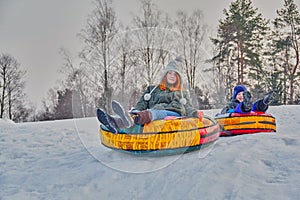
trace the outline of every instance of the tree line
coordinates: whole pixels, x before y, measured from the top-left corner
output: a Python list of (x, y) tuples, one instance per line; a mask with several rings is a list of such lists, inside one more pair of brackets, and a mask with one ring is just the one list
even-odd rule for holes
[[(299, 11), (293, 0), (283, 0), (283, 7), (277, 11), (277, 17), (272, 21), (264, 19), (258, 9), (254, 8), (251, 1), (237, 0), (231, 4), (229, 10), (224, 11), (225, 18), (220, 20), (217, 37), (212, 39), (214, 46), (214, 58), (211, 60), (214, 64), (210, 70), (215, 72), (218, 78), (214, 79), (216, 82), (216, 91), (222, 94), (229, 95), (228, 88), (232, 88), (236, 84), (244, 84), (250, 87), (256, 97), (267, 89), (276, 90), (279, 94), (275, 104), (293, 104), (299, 102), (299, 79), (300, 75), (299, 64), (300, 26), (300, 18)], [(219, 102), (223, 101), (221, 96)]]
[[(114, 99), (118, 99), (128, 110), (136, 102), (147, 85), (156, 83), (162, 68), (172, 59), (179, 55), (183, 58), (184, 64), (182, 71), (186, 76), (185, 87), (189, 89), (194, 103), (201, 109), (218, 108), (223, 106), (232, 95), (232, 87), (237, 84), (244, 84), (248, 86), (256, 99), (269, 90), (276, 90), (278, 94), (275, 104), (294, 104), (299, 103), (300, 94), (299, 83), (300, 72), (299, 66), (300, 16), (299, 11), (293, 0), (283, 0), (283, 7), (277, 11), (277, 18), (270, 20), (265, 19), (253, 5), (251, 0), (237, 0), (231, 3), (228, 9), (224, 9), (224, 18), (220, 19), (216, 35), (214, 36), (210, 28), (204, 21), (204, 15), (199, 8), (191, 13), (178, 11), (175, 18), (171, 19), (166, 12), (161, 11), (152, 0), (140, 0), (140, 12), (133, 16), (131, 25), (123, 26), (118, 20), (111, 0), (94, 0), (94, 8), (88, 17), (86, 25), (78, 35), (84, 47), (75, 57), (68, 49), (61, 49), (60, 52), (64, 60), (62, 64), (61, 71), (66, 77), (61, 87), (49, 90), (48, 101), (44, 101), (42, 110), (30, 120), (47, 120), (95, 116), (95, 107), (101, 107), (111, 112), (110, 102)], [(23, 98), (9, 95), (8, 83), (2, 74), (5, 65), (0, 60), (0, 83), (1, 95), (0, 108), (8, 113), (19, 112), (24, 105), (16, 100)], [(25, 72), (20, 70), (19, 78), (15, 78), (19, 84), (18, 88), (22, 91), (24, 84), (22, 78)], [(13, 104), (9, 104), (11, 96), (15, 99)], [(21, 96), (21, 92), (15, 92)]]

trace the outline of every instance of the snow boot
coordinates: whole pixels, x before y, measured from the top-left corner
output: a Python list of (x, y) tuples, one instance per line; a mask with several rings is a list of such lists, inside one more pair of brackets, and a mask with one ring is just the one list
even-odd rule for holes
[(137, 113), (134, 119), (134, 122), (137, 124), (146, 124), (151, 122), (152, 116), (151, 112), (147, 110), (143, 110), (145, 111), (141, 111)]
[(98, 110), (97, 108), (97, 117), (101, 124), (103, 124), (109, 131), (113, 133), (117, 133), (117, 126), (115, 121), (114, 118), (109, 115), (103, 110), (99, 108)]
[(244, 93), (243, 91), (243, 99), (244, 99), (242, 103), (242, 108), (243, 112), (250, 112), (252, 108), (252, 104), (253, 106), (251, 99), (251, 95), (249, 91), (245, 91)]
[(276, 92), (272, 91), (271, 91), (267, 93), (263, 100), (263, 102), (266, 106), (267, 105), (271, 104), (274, 100), (276, 96)]
[(124, 109), (120, 103), (114, 100), (112, 102), (112, 108), (115, 114), (119, 116), (122, 122), (122, 127), (120, 126), (118, 127), (123, 128), (128, 128), (132, 126), (133, 125), (133, 121), (131, 117), (129, 115)]

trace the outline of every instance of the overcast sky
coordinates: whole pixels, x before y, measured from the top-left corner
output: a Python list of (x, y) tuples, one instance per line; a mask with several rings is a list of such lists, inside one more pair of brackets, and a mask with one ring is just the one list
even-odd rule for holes
[[(62, 57), (58, 54), (59, 48), (64, 47), (75, 54), (81, 49), (81, 43), (76, 35), (84, 28), (87, 18), (93, 7), (90, 0), (0, 0), (0, 53), (8, 53), (16, 58), (23, 68), (27, 69), (26, 84), (26, 92), (33, 103), (40, 103), (43, 97), (45, 97), (49, 89), (54, 86), (59, 78), (58, 70), (62, 65)], [(180, 9), (189, 12), (199, 8), (203, 11), (206, 23), (214, 29), (216, 29), (219, 19), (224, 18), (223, 12), (224, 8), (228, 10), (231, 0), (186, 0), (182, 1), (166, 0), (154, 0), (160, 9), (168, 13), (172, 16)], [(127, 23), (132, 19), (132, 15), (138, 15), (140, 5), (138, 0), (114, 0), (114, 5), (118, 20)], [(276, 10), (280, 9), (283, 4), (283, 0), (253, 0), (253, 4), (262, 13), (264, 18), (273, 19), (276, 15)], [(300, 9), (300, 0), (295, 0), (296, 4)]]

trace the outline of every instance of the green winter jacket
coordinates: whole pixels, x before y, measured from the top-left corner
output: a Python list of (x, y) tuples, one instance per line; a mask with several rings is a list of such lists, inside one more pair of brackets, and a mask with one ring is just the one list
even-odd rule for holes
[[(182, 96), (181, 91), (175, 91), (171, 92), (168, 87), (166, 90), (162, 90), (158, 87), (154, 88), (156, 86), (148, 86), (148, 87), (144, 93), (136, 104), (133, 109), (136, 110), (142, 111), (143, 110), (149, 109), (162, 110), (166, 110), (173, 111), (178, 113), (182, 116), (193, 117), (197, 117), (197, 109), (192, 106), (191, 103), (189, 96), (187, 91), (183, 91), (183, 97)], [(148, 101), (144, 100), (144, 94), (148, 94), (152, 91), (150, 100)], [(184, 105), (181, 104), (180, 101), (181, 98), (185, 98), (186, 100), (186, 104)]]

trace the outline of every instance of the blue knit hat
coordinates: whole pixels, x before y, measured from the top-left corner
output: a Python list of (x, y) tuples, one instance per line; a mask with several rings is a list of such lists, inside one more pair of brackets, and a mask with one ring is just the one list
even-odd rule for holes
[(233, 99), (236, 99), (237, 94), (240, 92), (248, 91), (247, 90), (247, 88), (243, 85), (238, 85), (234, 87)]

